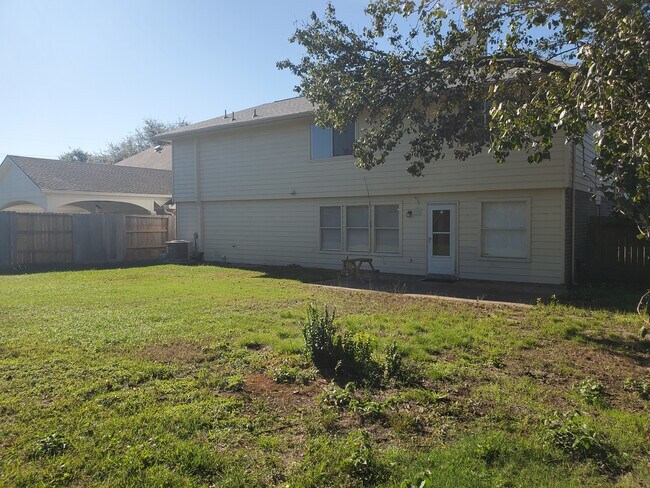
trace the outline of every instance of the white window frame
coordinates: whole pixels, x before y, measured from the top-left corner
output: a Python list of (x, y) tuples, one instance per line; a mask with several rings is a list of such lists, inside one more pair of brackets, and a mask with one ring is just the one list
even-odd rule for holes
[[(371, 212), (373, 211), (373, 207), (367, 205), (362, 204), (358, 205), (344, 205), (345, 211), (344, 210), (345, 222), (345, 234), (344, 241), (345, 245), (344, 248), (346, 252), (355, 253), (369, 253), (372, 247), (371, 236)], [(367, 249), (363, 250), (352, 250), (348, 249), (349, 242), (348, 235), (350, 230), (367, 230), (367, 239), (368, 245)], [(347, 220), (347, 214), (348, 208), (366, 208), (367, 212), (367, 218), (365, 227), (353, 227), (349, 226)]]
[[(322, 158), (312, 158), (312, 127), (316, 124), (313, 122), (311, 122), (308, 127), (308, 138), (309, 142), (308, 151), (309, 160), (313, 162), (319, 162), (344, 159), (346, 158), (349, 159), (354, 157), (352, 154), (348, 155), (333, 156)], [(355, 142), (359, 136), (358, 129), (358, 125), (355, 120), (354, 125)], [(332, 138), (332, 154), (333, 152), (333, 136)], [(335, 129), (329, 128), (330, 132)]]
[[(479, 200), (479, 207), (480, 223), (478, 241), (478, 255), (481, 260), (490, 261), (504, 261), (525, 263), (531, 261), (531, 250), (532, 242), (531, 238), (532, 218), (532, 212), (531, 197), (522, 197), (516, 198), (511, 198), (491, 199)], [(486, 203), (523, 203), (527, 206), (525, 213), (527, 217), (526, 240), (526, 257), (486, 256), (483, 253), (483, 239), (485, 230), (494, 230), (494, 228), (490, 229), (483, 228), (483, 205)], [(517, 230), (515, 229), (503, 229), (506, 230)]]
[[(402, 207), (401, 203), (385, 202), (387, 203), (379, 203), (371, 205), (371, 246), (373, 254), (378, 255), (385, 255), (394, 256), (402, 254)], [(394, 251), (376, 251), (376, 234), (377, 228), (375, 224), (375, 206), (396, 206), (398, 210), (398, 228), (381, 227), (379, 230), (398, 230), (398, 250)]]
[[(403, 250), (403, 241), (402, 237), (403, 233), (402, 202), (395, 202), (393, 201), (367, 205), (355, 203), (350, 204), (330, 205), (318, 205), (318, 220), (317, 224), (318, 240), (318, 252), (327, 254), (348, 255), (352, 256), (356, 255), (367, 256), (389, 256), (398, 257), (402, 256)], [(375, 251), (375, 235), (374, 218), (375, 206), (392, 206), (398, 206), (399, 218), (399, 226), (398, 230), (399, 236), (399, 249), (396, 251)], [(366, 251), (347, 251), (347, 207), (362, 207), (367, 206), (369, 210), (369, 224), (368, 228), (369, 236), (369, 249)], [(321, 229), (325, 229), (320, 225), (320, 209), (324, 207), (339, 207), (341, 211), (341, 250), (326, 250), (322, 249), (321, 235)], [(328, 229), (333, 227), (324, 227)], [(389, 228), (380, 228), (384, 230)]]
[[(344, 210), (344, 206), (340, 205), (322, 205), (318, 207), (318, 247), (320, 252), (333, 253), (339, 253), (344, 252)], [(340, 218), (340, 227), (323, 227), (321, 224), (321, 208), (335, 208), (337, 207), (339, 208)], [(340, 232), (340, 249), (336, 250), (332, 249), (323, 249), (322, 234), (322, 229), (338, 229)]]

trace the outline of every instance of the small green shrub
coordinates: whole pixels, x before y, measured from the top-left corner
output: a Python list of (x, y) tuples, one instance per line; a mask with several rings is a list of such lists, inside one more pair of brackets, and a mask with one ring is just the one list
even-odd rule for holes
[(600, 405), (604, 404), (605, 398), (605, 394), (604, 385), (593, 378), (587, 378), (575, 384), (574, 389), (578, 395), (588, 403), (595, 405)]
[(578, 412), (560, 413), (556, 411), (552, 417), (543, 421), (547, 442), (560, 449), (576, 459), (595, 462), (598, 467), (605, 472), (614, 473), (622, 471), (625, 467), (619, 454), (601, 433), (589, 426), (582, 415)]
[(391, 381), (396, 381), (409, 384), (419, 382), (421, 375), (414, 366), (406, 367), (402, 355), (399, 351), (395, 342), (389, 347), (382, 361), (377, 361), (373, 354), (376, 348), (376, 340), (367, 333), (348, 334), (341, 334), (334, 323), (335, 314), (330, 312), (326, 306), (321, 313), (315, 306), (310, 305), (303, 327), (303, 333), (306, 345), (306, 351), (315, 366), (325, 375), (330, 375), (340, 381), (354, 380), (372, 386), (380, 386)]
[(307, 317), (303, 325), (303, 335), (305, 339), (307, 352), (317, 368), (333, 371), (337, 364), (340, 354), (340, 344), (341, 338), (334, 323), (335, 316), (335, 312), (330, 313), (326, 306), (322, 314), (314, 305), (310, 305), (307, 313)]
[(637, 393), (641, 399), (646, 400), (650, 400), (650, 382), (644, 381), (639, 381), (632, 378), (627, 378), (624, 383), (624, 388), (629, 391), (632, 391)]
[(30, 457), (35, 458), (56, 456), (62, 454), (69, 446), (68, 442), (64, 436), (57, 433), (53, 433), (38, 440), (32, 452)]

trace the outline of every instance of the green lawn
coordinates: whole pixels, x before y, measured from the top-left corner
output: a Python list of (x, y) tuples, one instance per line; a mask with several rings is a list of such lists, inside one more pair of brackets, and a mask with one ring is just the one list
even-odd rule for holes
[[(83, 486), (408, 486), (426, 480), (426, 486), (643, 486), (650, 478), (650, 373), (650, 347), (636, 335), (640, 325), (633, 311), (634, 293), (606, 289), (581, 292), (580, 305), (552, 303), (526, 309), (322, 288), (303, 283), (299, 270), (286, 270), (286, 274), (216, 267), (157, 266), (141, 268), (58, 272), (0, 276), (0, 486), (79, 485)], [(316, 372), (303, 353), (302, 321), (310, 302), (336, 308), (338, 325), (349, 333), (366, 332), (376, 341), (378, 358), (395, 339), (409, 364), (417, 366), (422, 384), (345, 392)], [(357, 409), (335, 399), (354, 396)], [(280, 372), (297, 383), (276, 383)]]

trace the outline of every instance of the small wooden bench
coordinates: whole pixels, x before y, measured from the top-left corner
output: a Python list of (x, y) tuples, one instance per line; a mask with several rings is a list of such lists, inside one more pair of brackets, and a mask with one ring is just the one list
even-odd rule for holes
[(347, 258), (342, 260), (343, 270), (344, 274), (348, 276), (354, 276), (358, 275), (361, 270), (361, 266), (365, 263), (367, 263), (373, 272), (377, 272), (380, 270), (375, 269), (372, 262), (374, 260), (371, 258), (353, 258), (345, 257)]

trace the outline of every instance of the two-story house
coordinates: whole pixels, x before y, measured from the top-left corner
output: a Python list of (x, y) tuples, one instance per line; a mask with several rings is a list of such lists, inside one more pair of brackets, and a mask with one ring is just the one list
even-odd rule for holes
[(565, 144), (559, 135), (550, 159), (537, 165), (528, 164), (524, 153), (513, 153), (506, 164), (498, 165), (486, 151), (463, 162), (450, 158), (428, 165), (423, 178), (408, 176), (402, 152), (397, 150), (386, 164), (368, 171), (355, 167), (350, 148), (358, 129), (356, 124), (343, 133), (317, 127), (313, 122), (313, 105), (301, 97), (266, 104), (173, 130), (160, 136), (173, 144), (173, 199), (177, 206), (177, 236), (193, 241), (197, 232), (199, 245), (208, 261), (276, 265), (298, 264), (307, 267), (340, 268), (345, 257), (371, 257), (382, 272), (421, 275), (450, 275), (458, 278), (556, 284), (570, 284), (577, 264), (585, 256), (587, 216), (596, 214), (598, 201), (590, 198), (593, 185), (593, 144)]

